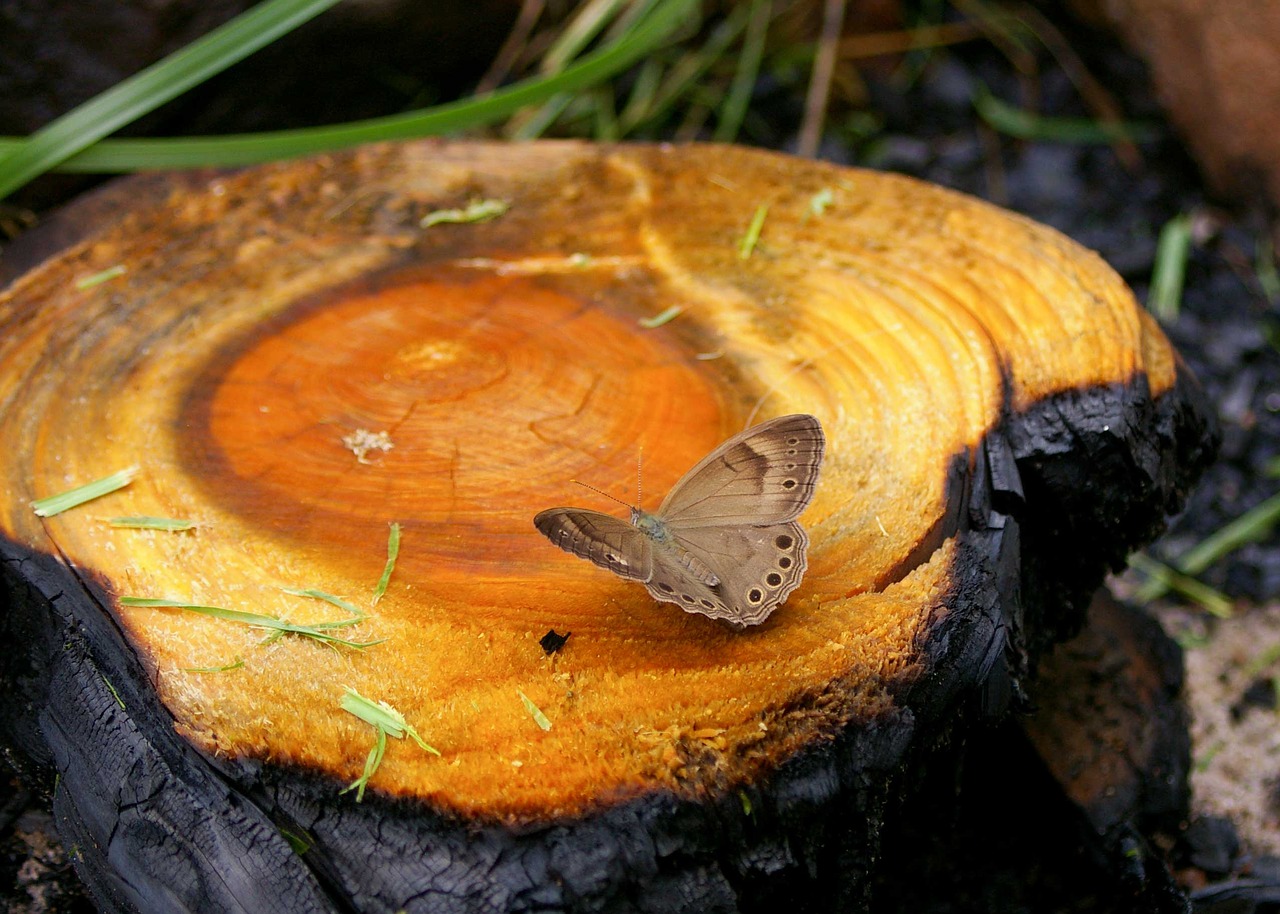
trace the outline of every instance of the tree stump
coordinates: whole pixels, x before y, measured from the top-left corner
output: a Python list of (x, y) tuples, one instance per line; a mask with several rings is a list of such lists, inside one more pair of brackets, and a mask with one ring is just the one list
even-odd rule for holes
[[(725, 911), (864, 903), (881, 824), (904, 789), (903, 764), (1006, 706), (1043, 648), (1073, 633), (1102, 574), (1155, 533), (1212, 454), (1211, 422), (1195, 385), (1159, 330), (1102, 260), (1053, 231), (980, 202), (912, 180), (735, 148), (427, 143), (386, 146), (227, 174), (145, 177), (114, 184), (78, 221), (79, 239), (12, 282), (0, 298), (0, 507), (6, 610), (7, 741), (58, 773), (54, 811), (103, 910), (312, 911)], [(818, 416), (828, 437), (821, 482), (802, 521), (812, 542), (805, 581), (765, 623), (741, 632), (674, 607), (549, 545), (531, 524), (538, 510), (564, 503), (608, 509), (575, 478), (631, 500), (640, 449), (647, 508), (711, 447), (752, 422), (797, 411)], [(124, 605), (122, 597), (164, 598), (312, 623), (348, 618), (341, 608), (282, 589), (323, 590), (368, 615), (341, 636), (375, 645), (353, 650), (174, 608)], [(363, 771), (376, 731), (339, 705), (345, 686), (395, 707), (440, 756), (392, 739), (362, 801), (340, 791)], [(37, 517), (30, 501), (135, 465), (128, 487), (55, 517)], [(172, 516), (197, 523), (186, 533), (113, 528), (106, 517)], [(386, 596), (373, 603), (392, 522), (403, 537)], [(573, 635), (550, 655), (538, 642), (551, 629)]]

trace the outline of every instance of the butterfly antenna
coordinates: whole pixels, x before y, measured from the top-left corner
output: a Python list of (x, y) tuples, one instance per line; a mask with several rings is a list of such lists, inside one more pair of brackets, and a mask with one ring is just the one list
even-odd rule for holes
[(641, 443), (638, 450), (637, 465), (637, 505), (643, 505), (642, 490), (642, 477), (643, 455), (643, 444)]
[(575, 479), (571, 481), (592, 491), (629, 508), (634, 507), (622, 500), (606, 492), (588, 484)]

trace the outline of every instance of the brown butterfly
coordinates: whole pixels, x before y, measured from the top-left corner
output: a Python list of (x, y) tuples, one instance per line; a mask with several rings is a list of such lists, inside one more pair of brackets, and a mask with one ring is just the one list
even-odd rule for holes
[(534, 525), (556, 545), (626, 579), (643, 583), (654, 598), (741, 627), (761, 623), (799, 584), (807, 567), (808, 536), (795, 520), (808, 505), (816, 488), (826, 441), (820, 424), (814, 416), (801, 414), (775, 418), (741, 432), (712, 450), (674, 486), (655, 514), (630, 505), (630, 521), (582, 508), (554, 508), (538, 513)]

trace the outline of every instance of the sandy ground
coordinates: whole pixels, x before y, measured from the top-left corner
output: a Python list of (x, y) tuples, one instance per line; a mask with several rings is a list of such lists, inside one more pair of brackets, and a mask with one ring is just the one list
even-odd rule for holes
[(1239, 610), (1233, 619), (1217, 619), (1190, 607), (1155, 606), (1155, 613), (1167, 631), (1185, 647), (1186, 701), (1192, 715), (1193, 767), (1192, 782), (1194, 814), (1226, 817), (1236, 824), (1245, 854), (1280, 856), (1280, 704), (1276, 701), (1280, 683), (1280, 603)]

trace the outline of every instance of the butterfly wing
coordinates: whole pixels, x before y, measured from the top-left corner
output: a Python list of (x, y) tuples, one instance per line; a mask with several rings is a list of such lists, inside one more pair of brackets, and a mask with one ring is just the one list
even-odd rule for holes
[(733, 525), (770, 525), (793, 521), (807, 506), (815, 490), (826, 443), (820, 423), (811, 415), (792, 415), (772, 419), (741, 432), (712, 451), (675, 485), (656, 514), (673, 531), (706, 526)]
[(647, 582), (653, 573), (653, 542), (631, 524), (612, 516), (586, 509), (568, 508), (554, 508), (538, 513), (534, 519), (534, 524), (551, 542), (565, 551), (586, 559), (628, 580)]
[(698, 556), (720, 580), (715, 586), (709, 586), (688, 573), (680, 561), (678, 551), (659, 543), (653, 547), (653, 575), (645, 584), (654, 599), (674, 603), (688, 611), (727, 621), (739, 627), (761, 623), (799, 585), (807, 566), (807, 536), (798, 523), (793, 522), (763, 526), (697, 527), (672, 533), (680, 548)]

